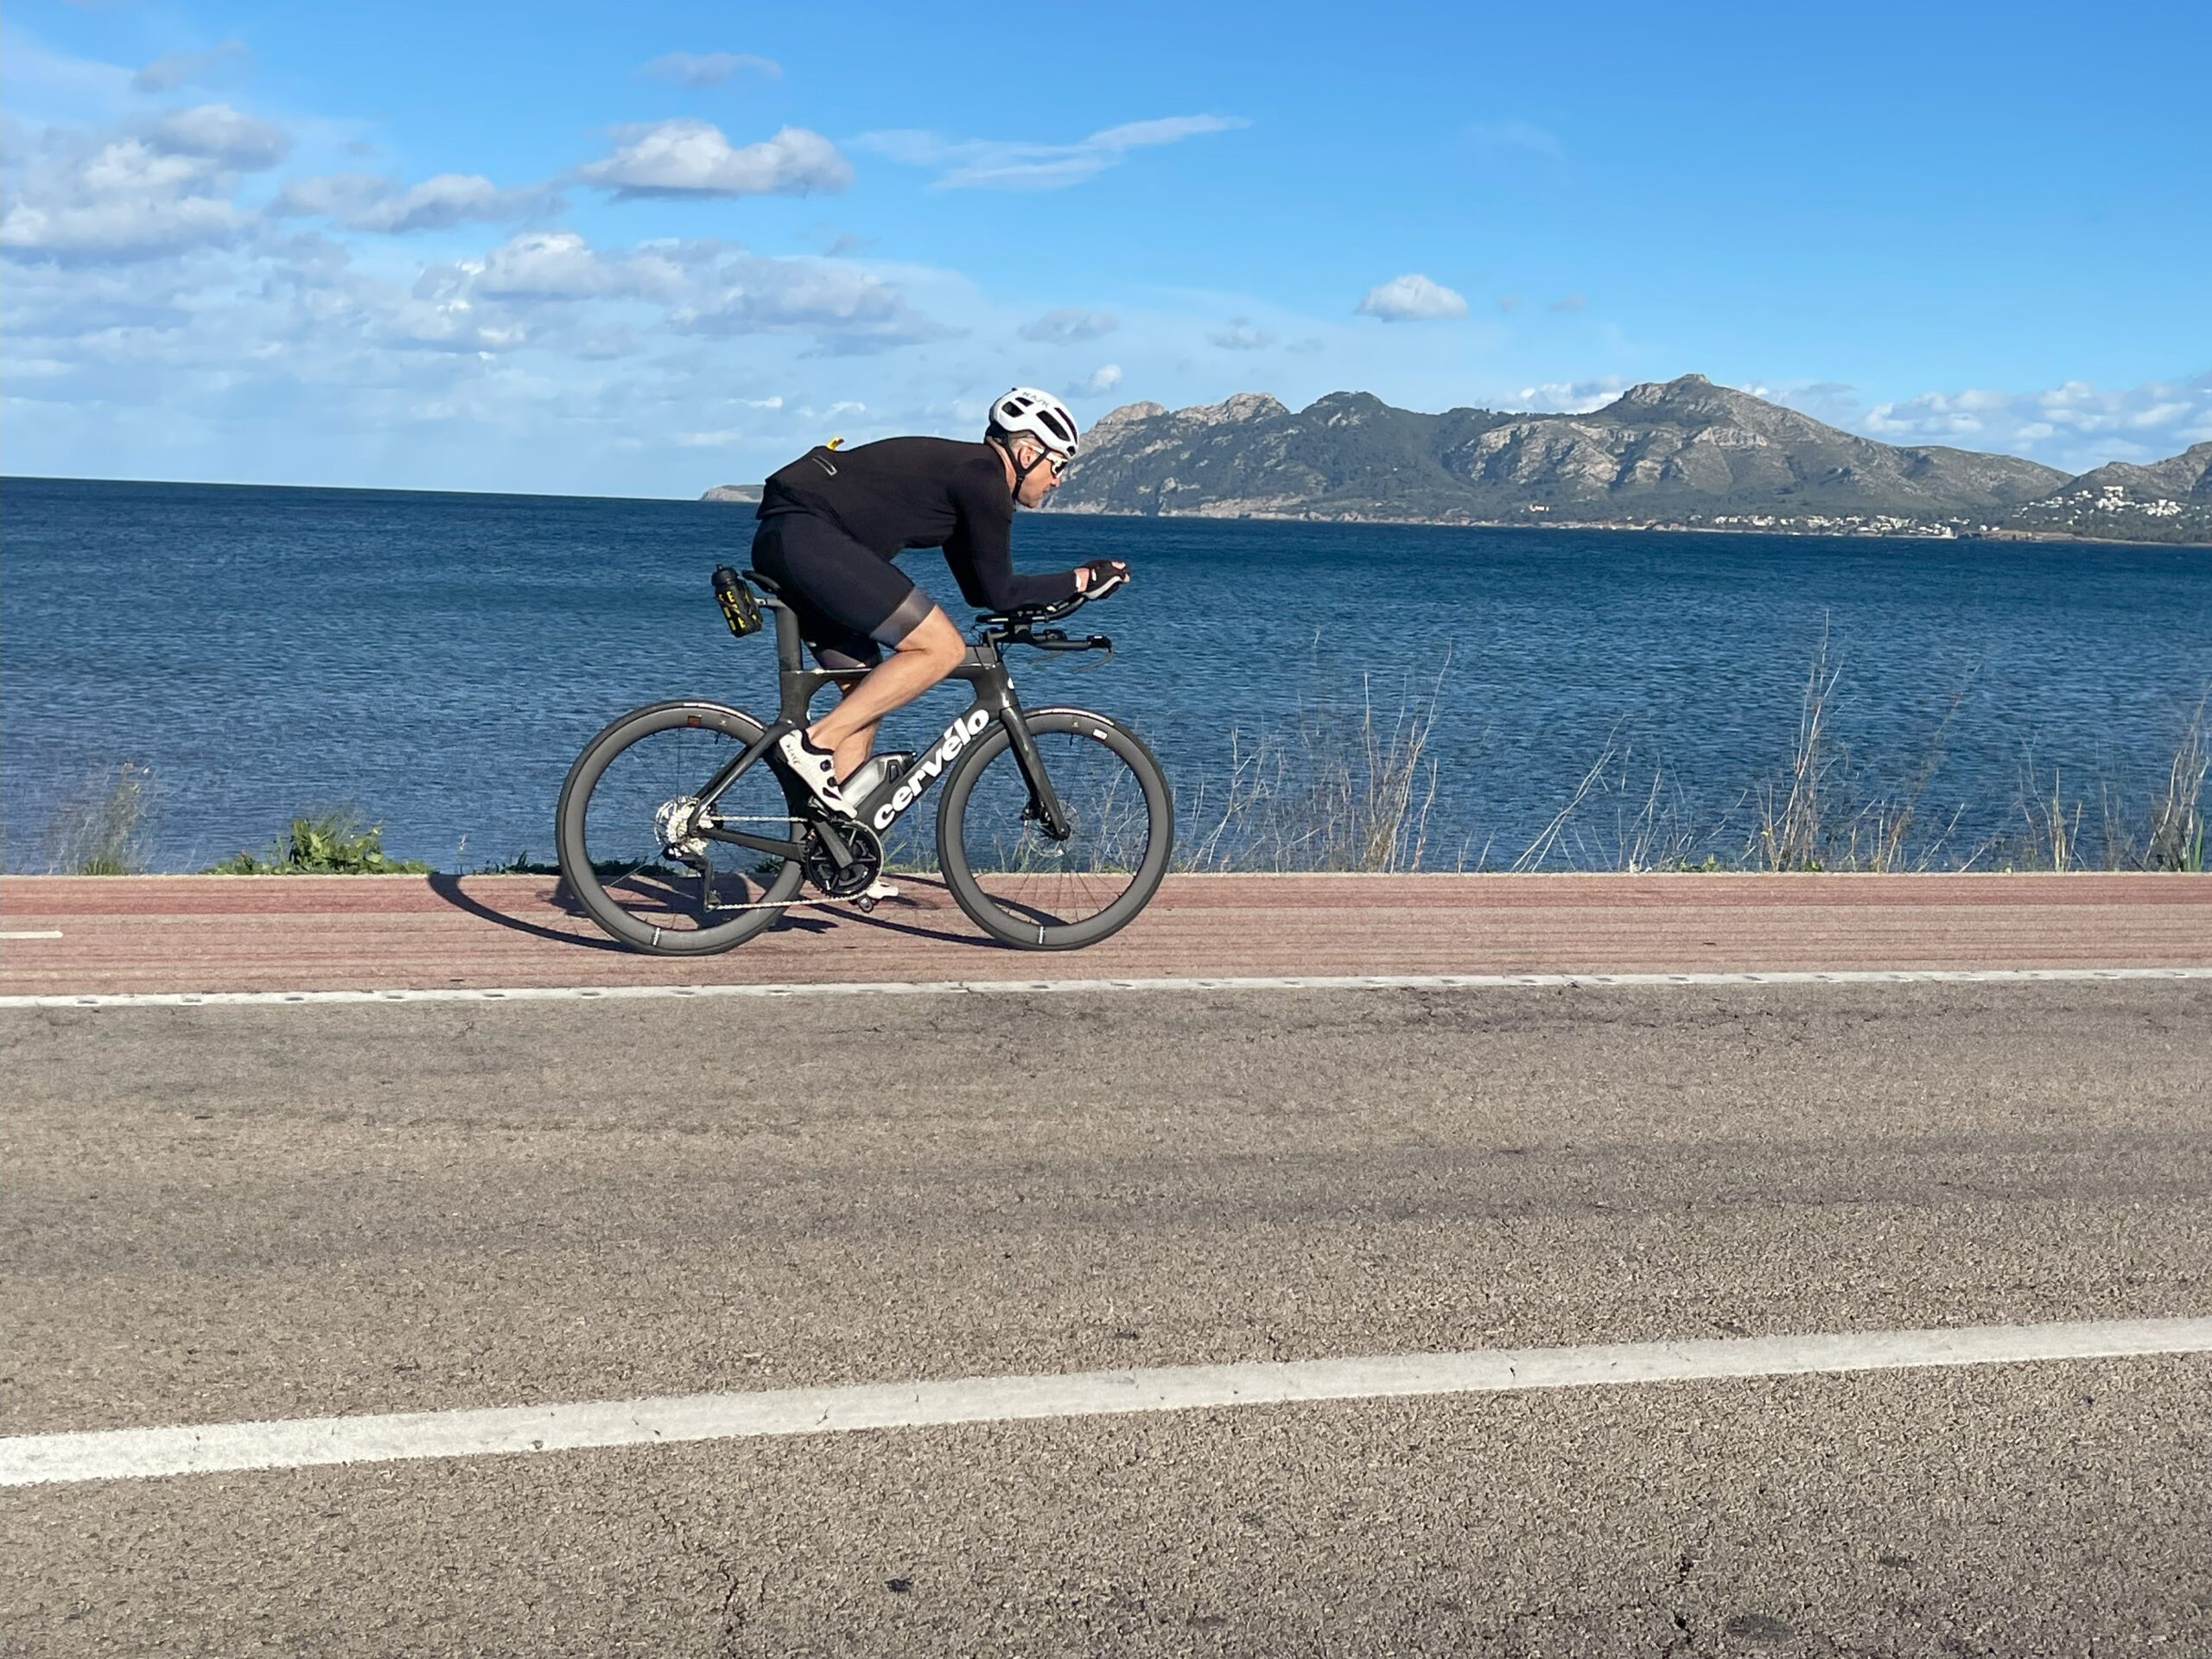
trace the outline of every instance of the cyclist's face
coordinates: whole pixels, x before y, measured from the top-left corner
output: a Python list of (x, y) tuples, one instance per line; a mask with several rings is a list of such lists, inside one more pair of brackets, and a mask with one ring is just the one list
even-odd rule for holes
[(1043, 447), (1027, 438), (1015, 441), (1018, 463), (1026, 466), (1036, 461), (1019, 484), (1016, 494), (1018, 503), (1026, 507), (1039, 507), (1059, 485), (1066, 461), (1045, 450)]

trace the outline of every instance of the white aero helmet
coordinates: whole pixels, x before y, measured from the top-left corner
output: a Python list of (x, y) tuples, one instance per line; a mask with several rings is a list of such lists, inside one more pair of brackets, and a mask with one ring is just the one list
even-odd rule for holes
[(1077, 449), (1078, 425), (1065, 404), (1051, 394), (1039, 389), (1017, 387), (999, 397), (990, 407), (987, 435), (1009, 439), (1020, 434), (1033, 436), (1053, 454), (1065, 458), (1073, 456)]

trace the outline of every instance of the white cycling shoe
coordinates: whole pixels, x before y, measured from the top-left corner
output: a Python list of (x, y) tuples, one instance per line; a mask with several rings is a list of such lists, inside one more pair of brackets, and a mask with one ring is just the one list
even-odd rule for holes
[(838, 785), (834, 755), (807, 742), (804, 730), (789, 733), (779, 741), (778, 750), (783, 760), (821, 804), (843, 818), (855, 817), (852, 807)]
[(898, 887), (879, 878), (872, 882), (863, 896), (873, 902), (898, 898), (900, 890)]

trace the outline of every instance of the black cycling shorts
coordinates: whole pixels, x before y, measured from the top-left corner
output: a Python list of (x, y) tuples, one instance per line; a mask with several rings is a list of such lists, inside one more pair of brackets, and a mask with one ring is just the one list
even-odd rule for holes
[(760, 521), (751, 553), (753, 566), (776, 582), (798, 620), (803, 637), (825, 668), (872, 667), (881, 660), (881, 646), (897, 647), (937, 606), (903, 572), (823, 516), (803, 511), (778, 512)]

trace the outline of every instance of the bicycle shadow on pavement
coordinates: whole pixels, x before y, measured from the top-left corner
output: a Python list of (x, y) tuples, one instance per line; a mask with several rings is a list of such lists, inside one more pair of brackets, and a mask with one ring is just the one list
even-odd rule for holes
[[(428, 878), (431, 890), (451, 906), (477, 918), (539, 938), (590, 950), (621, 951), (625, 947), (606, 937), (544, 925), (494, 908), (463, 889), (461, 876), (440, 873)], [(554, 885), (549, 898), (551, 904), (565, 914), (588, 922), (588, 918), (556, 874), (544, 878)]]
[(927, 888), (945, 898), (945, 906), (932, 906), (906, 896), (886, 901), (872, 912), (863, 912), (847, 906), (839, 906), (834, 916), (826, 919), (963, 947), (1010, 949), (1000, 941), (973, 932), (955, 932), (915, 922), (903, 921), (886, 913), (887, 910), (905, 910), (925, 917), (951, 907), (950, 893), (943, 882), (917, 877), (908, 873), (897, 873), (891, 878), (901, 885)]
[[(551, 886), (533, 897), (584, 925), (576, 931), (548, 925), (495, 907), (464, 889), (461, 876), (441, 873), (428, 878), (429, 887), (442, 899), (474, 918), (540, 939), (597, 951), (626, 952), (629, 947), (602, 935), (556, 872), (543, 876)], [(910, 897), (889, 900), (872, 914), (845, 905), (808, 915), (794, 906), (767, 931), (826, 934), (846, 924), (914, 938), (969, 948), (1002, 950), (1013, 947), (973, 931), (955, 931), (886, 913), (886, 907), (925, 917), (937, 913), (940, 907)], [(942, 885), (902, 874), (898, 879), (942, 894), (950, 905), (950, 893)]]
[[(556, 873), (546, 873), (544, 879), (554, 885), (538, 896), (563, 914), (586, 925), (575, 931), (545, 925), (493, 907), (461, 887), (461, 877), (446, 873), (429, 877), (430, 889), (451, 906), (477, 918), (538, 938), (598, 951), (627, 952), (629, 947), (598, 931), (596, 925), (574, 896), (564, 880)], [(828, 932), (836, 925), (836, 917), (786, 915), (767, 931)]]

